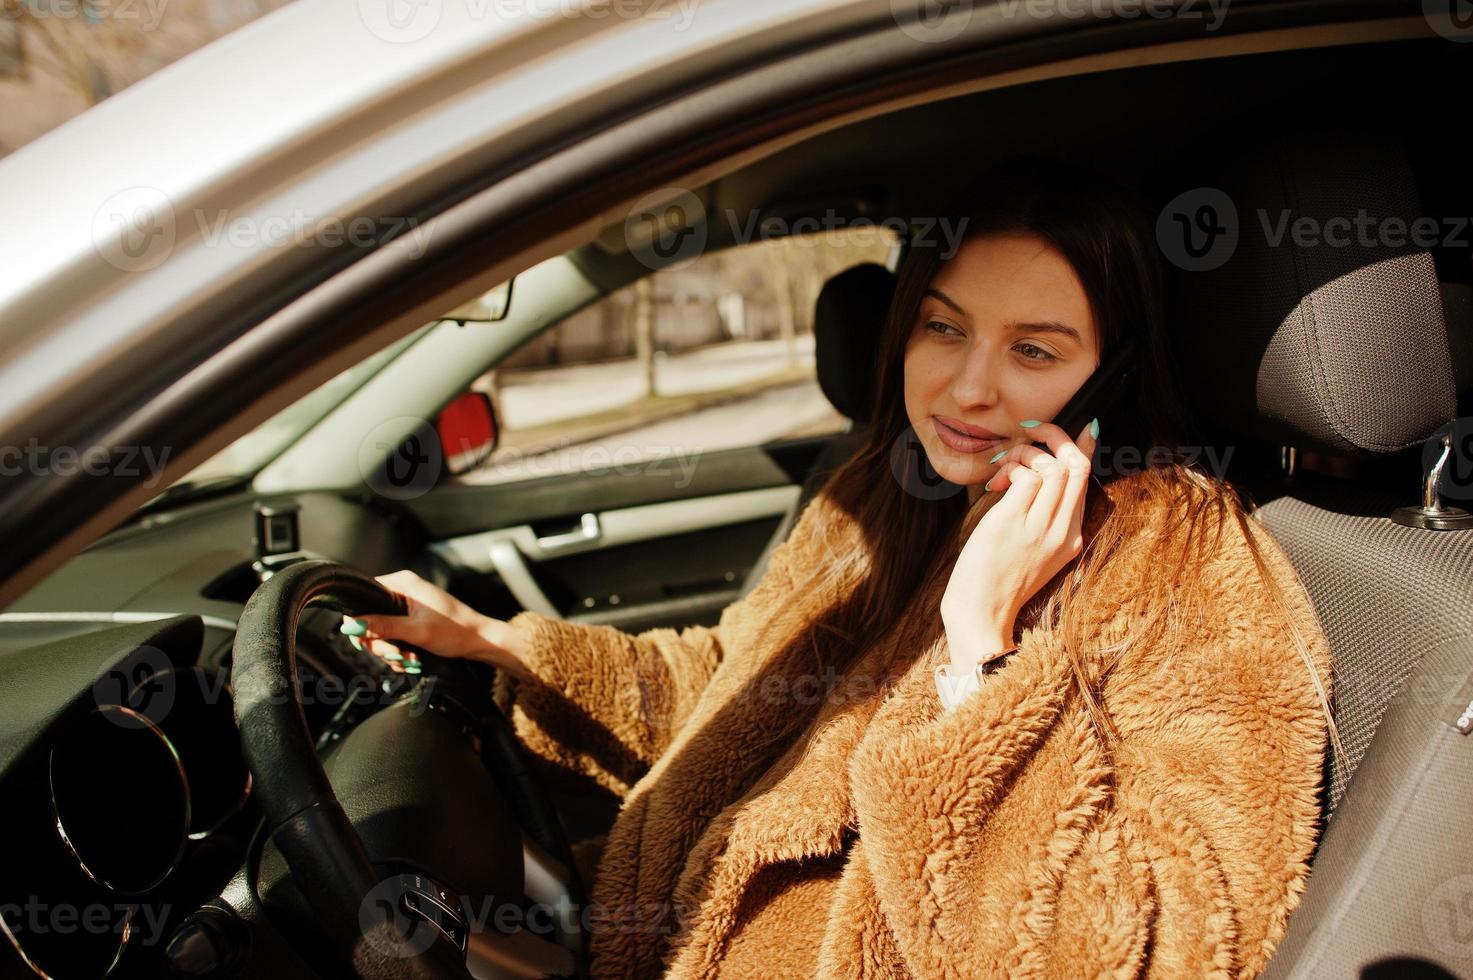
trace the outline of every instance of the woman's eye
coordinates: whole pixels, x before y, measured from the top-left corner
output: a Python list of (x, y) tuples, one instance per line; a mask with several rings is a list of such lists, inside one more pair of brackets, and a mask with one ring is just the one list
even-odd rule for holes
[(1024, 343), (1015, 348), (1021, 351), (1027, 350), (1037, 352), (1037, 354), (1024, 354), (1028, 359), (1035, 360), (1042, 362), (1057, 360), (1056, 356), (1031, 343)]
[(927, 331), (943, 335), (959, 335), (960, 331), (950, 324), (940, 321), (931, 320), (924, 325)]

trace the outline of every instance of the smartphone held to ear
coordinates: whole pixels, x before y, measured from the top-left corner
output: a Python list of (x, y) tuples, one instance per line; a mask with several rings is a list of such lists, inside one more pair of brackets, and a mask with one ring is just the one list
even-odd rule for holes
[(1077, 439), (1084, 427), (1094, 418), (1100, 418), (1116, 407), (1124, 396), (1132, 390), (1139, 373), (1139, 358), (1135, 340), (1127, 339), (1117, 346), (1102, 362), (1069, 401), (1056, 415), (1053, 422), (1072, 439)]

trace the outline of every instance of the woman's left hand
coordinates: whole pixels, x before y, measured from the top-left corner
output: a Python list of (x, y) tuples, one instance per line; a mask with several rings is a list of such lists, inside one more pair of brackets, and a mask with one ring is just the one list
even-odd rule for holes
[(1010, 447), (989, 484), (993, 491), (1003, 490), (1003, 495), (980, 520), (965, 543), (952, 572), (940, 606), (954, 665), (964, 669), (1011, 646), (1015, 618), (1026, 602), (1083, 550), (1082, 523), (1095, 440), (1087, 427), (1074, 442), (1062, 428), (1043, 422), (1029, 431), (1032, 439), (1045, 443), (1047, 451), (1027, 443)]

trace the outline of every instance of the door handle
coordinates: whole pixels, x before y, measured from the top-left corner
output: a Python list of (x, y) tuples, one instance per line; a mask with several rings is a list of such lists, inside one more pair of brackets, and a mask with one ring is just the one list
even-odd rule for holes
[(552, 555), (571, 550), (595, 543), (600, 539), (602, 534), (600, 522), (596, 513), (583, 513), (580, 518), (579, 527), (573, 531), (545, 536), (541, 536), (534, 539), (537, 547), (544, 556)]

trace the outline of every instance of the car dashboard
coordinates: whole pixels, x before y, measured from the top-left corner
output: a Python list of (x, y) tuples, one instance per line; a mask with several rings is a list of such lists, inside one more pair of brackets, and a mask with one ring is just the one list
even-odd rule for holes
[[(257, 864), (266, 838), (235, 722), (229, 677), (235, 623), (259, 580), (252, 534), (256, 500), (241, 495), (142, 518), (101, 540), (0, 616), (0, 687), (7, 701), (0, 727), (0, 797), (6, 800), (12, 847), (0, 886), (0, 976), (112, 977), (190, 975), (181, 964), (216, 952), (221, 938), (191, 924)], [(297, 637), (299, 694), (320, 752), (400, 692), (406, 679), (350, 645), (338, 632), (339, 615), (310, 608), (301, 619)], [(329, 494), (297, 495), (303, 552), (378, 573), (412, 564), (424, 552), (416, 527), (394, 514)]]

